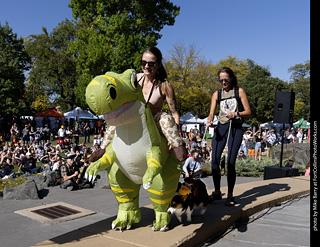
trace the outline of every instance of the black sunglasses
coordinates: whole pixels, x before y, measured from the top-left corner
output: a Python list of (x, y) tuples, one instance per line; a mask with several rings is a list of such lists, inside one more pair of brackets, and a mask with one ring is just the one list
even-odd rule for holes
[(230, 77), (229, 79), (219, 79), (219, 82), (222, 83), (223, 83), (223, 81), (227, 82), (227, 83), (231, 81)]
[(146, 66), (148, 64), (149, 67), (154, 67), (156, 63), (157, 62), (148, 62), (144, 60), (141, 60), (141, 64), (142, 66)]

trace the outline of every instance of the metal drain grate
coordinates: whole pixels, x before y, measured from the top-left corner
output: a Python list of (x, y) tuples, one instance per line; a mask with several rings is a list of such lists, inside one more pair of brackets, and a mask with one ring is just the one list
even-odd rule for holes
[(15, 211), (15, 213), (22, 215), (42, 223), (47, 224), (56, 224), (76, 219), (94, 214), (95, 212), (62, 202), (57, 202), (59, 203), (54, 203), (26, 209)]
[(41, 209), (30, 211), (44, 217), (51, 219), (55, 219), (80, 213), (80, 211), (76, 210), (60, 205), (56, 206), (54, 206), (42, 209)]

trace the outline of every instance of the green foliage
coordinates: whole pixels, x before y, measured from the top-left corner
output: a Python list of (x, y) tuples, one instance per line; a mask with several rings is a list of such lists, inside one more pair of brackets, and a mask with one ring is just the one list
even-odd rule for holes
[(245, 159), (247, 160), (237, 160), (236, 163), (236, 172), (237, 176), (250, 177), (263, 177), (264, 173), (264, 167), (267, 166), (274, 166), (279, 164), (279, 161), (274, 159), (264, 159), (261, 161), (257, 161), (251, 160)]
[(255, 65), (253, 61), (249, 59), (245, 60), (241, 60), (233, 56), (229, 56), (225, 59), (220, 60), (218, 63), (214, 64), (199, 57), (199, 50), (193, 45), (187, 47), (182, 43), (174, 45), (169, 57), (165, 64), (169, 80), (174, 86), (177, 97), (177, 103), (179, 114), (182, 115), (189, 112), (201, 118), (206, 118), (209, 114), (212, 93), (221, 87), (218, 78), (217, 73), (220, 68), (226, 66), (231, 68), (237, 76), (239, 82), (239, 86), (244, 88), (248, 97), (249, 103), (251, 107), (253, 118), (247, 122), (257, 124), (272, 120), (273, 115), (275, 91), (284, 91), (287, 87), (286, 83), (276, 78), (272, 78), (269, 70), (258, 65)]
[(22, 38), (17, 38), (17, 34), (12, 31), (7, 22), (4, 26), (0, 25), (0, 111), (2, 115), (7, 116), (11, 114), (15, 115), (18, 114), (19, 104), (20, 106), (20, 100), (24, 92), (24, 82), (25, 78), (24, 73), (28, 68), (30, 60), (28, 55), (25, 50)]
[(310, 117), (310, 62), (309, 60), (304, 63), (298, 64), (289, 68), (287, 72), (291, 73), (292, 85), (293, 88), (295, 93), (294, 120), (296, 121), (303, 117), (305, 119), (309, 119)]
[[(48, 33), (46, 28), (43, 28), (42, 33), (38, 35), (30, 35), (26, 41), (26, 48), (32, 59), (32, 67), (29, 76), (28, 87), (29, 95), (32, 95), (34, 108), (38, 110), (44, 105), (50, 105), (50, 98), (52, 103), (57, 103), (56, 99), (64, 110), (70, 110), (74, 108), (75, 102), (75, 96), (74, 89), (77, 83), (76, 78), (76, 58), (75, 54), (69, 53), (68, 48), (69, 44), (76, 38), (75, 35), (76, 30), (73, 22), (66, 19), (59, 24), (51, 33)], [(47, 102), (43, 102), (43, 98), (47, 98)], [(39, 101), (44, 103), (39, 105)]]
[[(19, 106), (28, 107), (35, 107), (39, 110), (59, 104), (64, 112), (78, 106), (87, 109), (84, 95), (87, 84), (97, 75), (110, 71), (121, 72), (129, 68), (134, 68), (139, 71), (142, 52), (146, 47), (156, 45), (161, 36), (160, 32), (165, 25), (173, 25), (181, 8), (166, 0), (156, 0), (152, 1), (138, 0), (71, 0), (69, 5), (72, 9), (74, 21), (66, 20), (60, 23), (49, 34), (45, 27), (41, 34), (28, 36), (24, 41), (16, 35), (8, 25), (0, 26), (0, 113), (4, 115), (17, 114)], [(289, 91), (293, 87), (296, 93), (294, 117), (295, 121), (302, 117), (308, 120), (310, 115), (310, 61), (290, 67), (291, 79), (290, 84), (272, 76), (268, 69), (257, 64), (250, 59), (243, 60), (230, 55), (216, 63), (211, 62), (200, 56), (199, 50), (194, 44), (187, 47), (182, 43), (174, 45), (164, 64), (168, 74), (169, 81), (173, 84), (177, 99), (177, 108), (180, 116), (189, 111), (200, 118), (207, 117), (210, 109), (212, 93), (221, 87), (217, 77), (217, 71), (224, 66), (230, 67), (237, 75), (240, 87), (245, 89), (252, 112), (252, 117), (245, 122), (257, 125), (264, 122), (272, 121), (275, 91)], [(27, 82), (25, 82), (25, 75), (31, 61), (31, 68)]]
[[(236, 164), (236, 175), (242, 177), (263, 177), (264, 175), (264, 167), (267, 166), (279, 166), (279, 160), (275, 159), (262, 159), (261, 161), (248, 159), (241, 160), (237, 159)], [(208, 175), (212, 174), (211, 173), (211, 163), (207, 162), (208, 163), (202, 164), (202, 170)], [(296, 169), (297, 167), (299, 175), (304, 175), (305, 171), (305, 166), (301, 165), (296, 165)], [(223, 175), (227, 175), (227, 168), (226, 170), (226, 174)], [(282, 163), (286, 163), (285, 161)]]
[(165, 25), (173, 25), (176, 17), (179, 13), (179, 8), (167, 0), (148, 1), (142, 0), (99, 0), (93, 1), (75, 0), (71, 0), (69, 5), (72, 9), (73, 15), (77, 23), (77, 39), (70, 44), (69, 49), (70, 53), (77, 53), (77, 76), (78, 83), (76, 91), (78, 105), (86, 108), (85, 102), (81, 98), (85, 93), (85, 89), (91, 78), (99, 74), (103, 74), (108, 71), (121, 72), (129, 68), (140, 68), (140, 63), (142, 51), (146, 48), (157, 44), (157, 40), (161, 38), (160, 32)]
[(240, 86), (243, 87), (246, 92), (252, 113), (252, 118), (246, 122), (257, 125), (266, 122), (271, 122), (273, 118), (274, 104), (275, 96), (275, 92), (280, 91), (288, 91), (289, 89), (288, 84), (281, 80), (277, 78), (271, 77), (271, 73), (268, 69), (256, 64), (251, 64), (251, 67), (246, 75), (243, 79), (239, 81)]
[(7, 187), (15, 187), (22, 184), (26, 181), (27, 181), (27, 178), (25, 177), (20, 177), (16, 178), (12, 178), (1, 181), (3, 180), (0, 180), (0, 192), (3, 192), (4, 188)]

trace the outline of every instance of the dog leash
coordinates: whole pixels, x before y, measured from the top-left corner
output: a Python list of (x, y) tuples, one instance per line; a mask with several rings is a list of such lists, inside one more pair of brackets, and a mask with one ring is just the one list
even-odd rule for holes
[[(229, 124), (228, 133), (226, 145), (227, 149), (227, 151), (223, 151), (221, 160), (220, 164), (224, 171), (223, 174), (221, 172), (220, 170), (220, 175), (223, 176), (221, 175), (225, 175), (225, 159), (226, 153), (228, 153), (229, 152), (228, 145), (231, 129), (232, 123), (232, 119), (230, 119)], [(206, 133), (209, 127), (207, 126), (206, 125), (205, 132)]]
[(221, 170), (220, 173), (221, 177), (223, 175), (225, 175), (226, 169), (225, 170), (225, 165), (226, 153), (230, 154), (229, 153), (229, 150), (228, 145), (231, 129), (232, 123), (232, 119), (230, 119), (229, 124), (228, 134), (227, 138), (226, 147), (227, 151), (224, 151), (222, 155), (223, 155), (223, 156), (220, 163), (221, 167), (221, 169), (222, 167), (224, 171), (222, 175)]

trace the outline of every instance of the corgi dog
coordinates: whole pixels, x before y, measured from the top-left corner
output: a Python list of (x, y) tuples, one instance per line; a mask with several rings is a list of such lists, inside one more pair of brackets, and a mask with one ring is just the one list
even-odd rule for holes
[(182, 222), (181, 215), (186, 214), (187, 216), (187, 222), (191, 222), (191, 217), (193, 210), (197, 207), (202, 207), (201, 215), (205, 214), (206, 208), (208, 204), (208, 195), (206, 187), (204, 183), (199, 179), (185, 178), (183, 185), (179, 184), (178, 187), (178, 193), (174, 196), (172, 200), (169, 208), (167, 212), (170, 214), (175, 214), (178, 220)]

